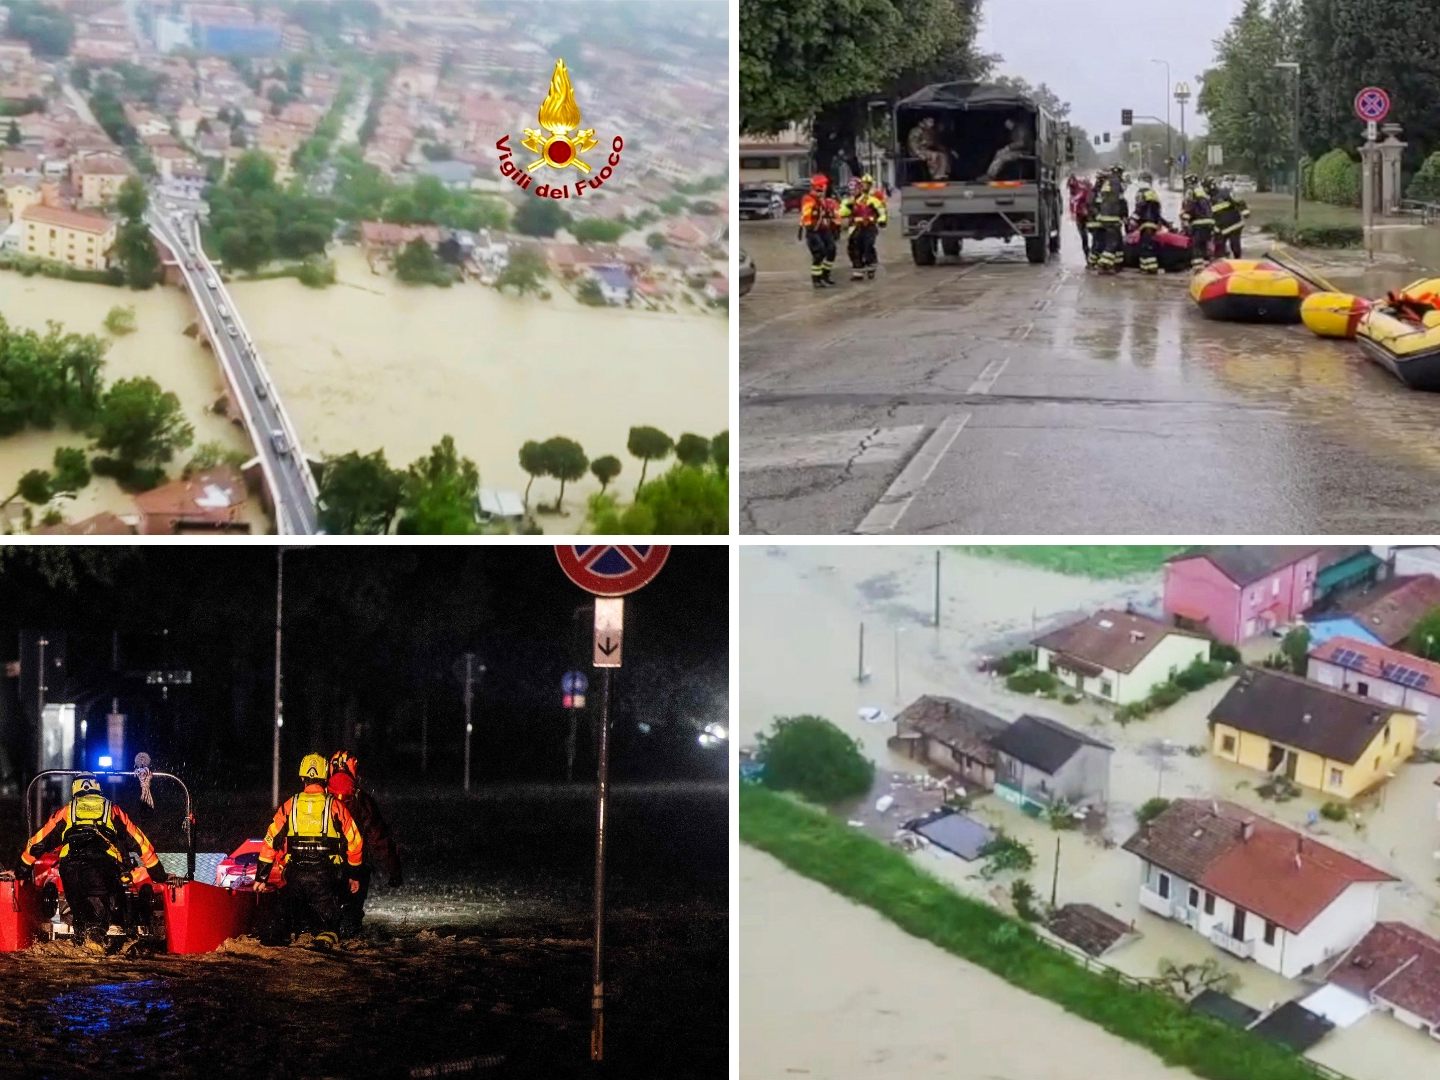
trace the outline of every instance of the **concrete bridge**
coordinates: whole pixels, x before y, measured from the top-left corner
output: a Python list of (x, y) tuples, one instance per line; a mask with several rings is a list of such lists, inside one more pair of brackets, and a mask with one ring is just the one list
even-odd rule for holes
[(152, 201), (145, 220), (161, 247), (162, 261), (188, 292), (199, 315), (202, 330), (211, 345), (253, 444), (280, 535), (318, 534), (318, 488), (295, 427), (286, 410), (234, 302), (200, 244), (198, 224), (193, 216), (168, 215)]

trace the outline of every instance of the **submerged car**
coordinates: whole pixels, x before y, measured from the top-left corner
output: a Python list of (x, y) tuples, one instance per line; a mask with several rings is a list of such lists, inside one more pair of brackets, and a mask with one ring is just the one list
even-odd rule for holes
[(755, 264), (749, 255), (742, 249), (739, 254), (740, 265), (739, 270), (739, 295), (744, 296), (752, 289), (755, 281), (756, 271)]

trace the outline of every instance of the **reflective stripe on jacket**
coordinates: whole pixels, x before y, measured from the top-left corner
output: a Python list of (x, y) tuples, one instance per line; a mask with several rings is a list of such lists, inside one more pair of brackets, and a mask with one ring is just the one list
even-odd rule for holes
[(33, 866), (39, 856), (59, 844), (59, 858), (63, 860), (72, 854), (72, 846), (87, 848), (86, 839), (95, 838), (95, 846), (124, 866), (123, 837), (127, 837), (139, 854), (142, 863), (147, 869), (155, 866), (160, 862), (151, 842), (123, 810), (99, 794), (84, 794), (72, 800), (55, 812), (27, 842), (21, 856), (22, 865)]
[(311, 791), (307, 790), (284, 801), (277, 810), (265, 834), (259, 858), (265, 877), (281, 852), (285, 853), (287, 860), (326, 862), (337, 866), (344, 862), (351, 867), (359, 867), (363, 860), (363, 837), (350, 812), (339, 799), (321, 790)]

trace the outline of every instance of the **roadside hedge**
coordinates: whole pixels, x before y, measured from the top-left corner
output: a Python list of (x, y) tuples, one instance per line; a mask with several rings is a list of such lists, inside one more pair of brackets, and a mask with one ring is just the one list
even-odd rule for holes
[(1157, 988), (1128, 986), (1114, 974), (1088, 971), (1068, 955), (1041, 943), (1028, 925), (960, 893), (926, 873), (902, 853), (813, 808), (759, 787), (747, 785), (739, 790), (739, 838), (843, 896), (874, 909), (909, 934), (927, 940), (1156, 1054), (1168, 1064), (1187, 1068), (1206, 1080), (1317, 1080), (1319, 1074), (1306, 1061), (1282, 1047), (1188, 1009), (1183, 1002)]
[(1342, 206), (1359, 206), (1361, 193), (1361, 171), (1359, 163), (1352, 160), (1345, 150), (1336, 148), (1321, 156), (1315, 163), (1313, 170), (1313, 192), (1316, 200)]
[(124, 285), (124, 272), (118, 267), (112, 267), (106, 270), (87, 270), (69, 266), (63, 263), (29, 256), (6, 253), (0, 256), (0, 268), (15, 270), (27, 277), (36, 274), (71, 281), (119, 286)]
[(1440, 201), (1440, 150), (1429, 155), (1412, 178), (1406, 194), (1407, 198), (1423, 201)]
[(1299, 247), (1314, 248), (1348, 248), (1360, 246), (1364, 241), (1364, 231), (1362, 226), (1301, 226), (1297, 229), (1292, 221), (1272, 221), (1262, 226), (1263, 231), (1286, 243)]

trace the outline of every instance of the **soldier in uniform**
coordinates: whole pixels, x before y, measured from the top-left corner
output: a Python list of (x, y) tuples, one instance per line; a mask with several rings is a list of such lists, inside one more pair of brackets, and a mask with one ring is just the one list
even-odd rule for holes
[(847, 252), (852, 264), (851, 280), (874, 280), (877, 262), (876, 245), (879, 228), (886, 223), (885, 203), (866, 190), (865, 179), (851, 179), (848, 195), (839, 206), (838, 219), (842, 228), (848, 226)]
[(949, 154), (940, 144), (936, 120), (932, 117), (925, 117), (912, 127), (907, 137), (907, 146), (911, 156), (921, 159), (925, 163), (930, 180), (942, 181), (949, 179)]
[(818, 173), (812, 176), (810, 192), (801, 200), (799, 234), (805, 240), (812, 259), (811, 270), (812, 286), (816, 289), (833, 287), (835, 283), (831, 276), (836, 250), (835, 234), (837, 205), (827, 195), (829, 181), (826, 175)]
[(1191, 269), (1198, 269), (1204, 266), (1209, 257), (1213, 231), (1215, 223), (1212, 206), (1208, 193), (1200, 183), (1197, 175), (1190, 173), (1183, 178), (1185, 189), (1182, 204), (1181, 221), (1190, 236), (1191, 244)]
[(1140, 186), (1136, 196), (1135, 216), (1138, 222), (1140, 236), (1139, 243), (1139, 268), (1144, 273), (1153, 275), (1158, 273), (1160, 269), (1157, 235), (1159, 228), (1169, 226), (1163, 217), (1159, 197), (1153, 186), (1153, 178), (1149, 172), (1140, 175)]

